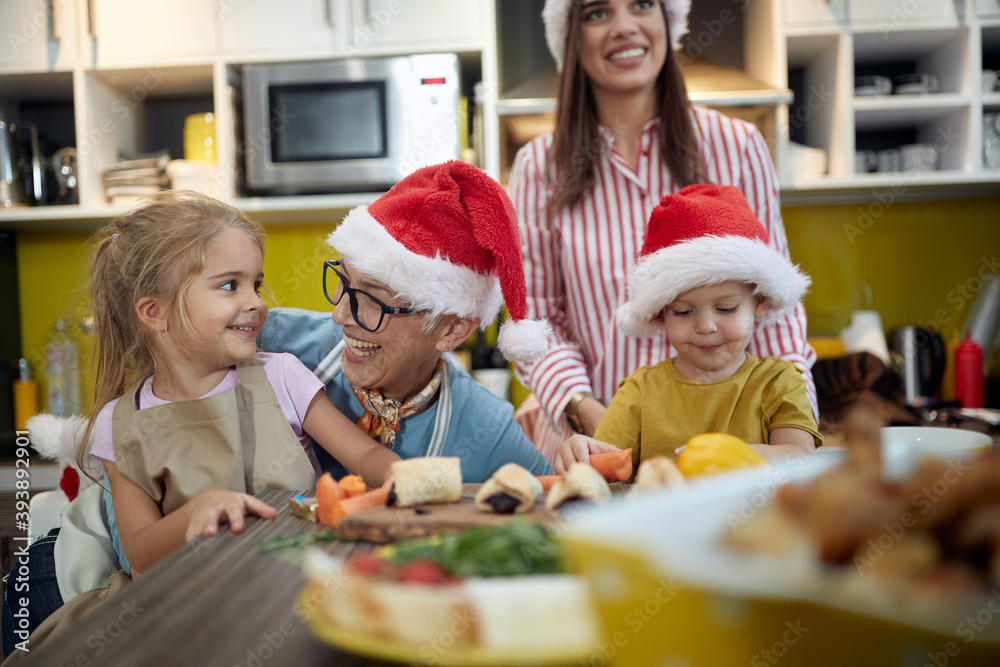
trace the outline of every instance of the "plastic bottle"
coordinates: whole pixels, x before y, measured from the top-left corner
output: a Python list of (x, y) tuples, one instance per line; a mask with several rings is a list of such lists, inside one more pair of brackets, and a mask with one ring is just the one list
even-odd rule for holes
[(955, 350), (955, 384), (956, 396), (965, 408), (975, 408), (984, 406), (984, 394), (983, 357), (982, 348), (967, 333), (965, 339)]
[(13, 382), (14, 389), (13, 393), (14, 403), (14, 424), (16, 430), (22, 431), (27, 429), (27, 420), (38, 412), (38, 390), (37, 381), (30, 376), (30, 368), (26, 359), (22, 358), (19, 361), (19, 378)]
[(77, 347), (69, 335), (67, 323), (63, 320), (57, 320), (45, 352), (47, 395), (47, 412), (57, 416), (68, 416), (78, 413), (81, 408), (80, 396), (79, 359)]

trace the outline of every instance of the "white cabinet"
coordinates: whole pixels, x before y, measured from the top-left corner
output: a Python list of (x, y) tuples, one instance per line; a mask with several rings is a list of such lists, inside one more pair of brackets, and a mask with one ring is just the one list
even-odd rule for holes
[(143, 0), (139, 3), (132, 0), (87, 0), (91, 16), (90, 36), (93, 41), (94, 66), (101, 67), (132, 65), (169, 64), (213, 57), (217, 49), (215, 5), (214, 0)]
[(386, 49), (413, 51), (460, 51), (480, 48), (482, 43), (482, 29), (483, 3), (466, 0), (422, 0), (418, 2), (411, 0), (351, 0), (352, 24), (349, 39), (349, 51), (353, 55)]
[(285, 0), (278, 5), (272, 0), (217, 0), (217, 16), (220, 32), (220, 46), (222, 53), (228, 57), (244, 57), (250, 59), (280, 58), (293, 56), (310, 57), (336, 57), (344, 54), (349, 28), (348, 2), (341, 0)]
[(0, 23), (4, 28), (4, 34), (0, 42), (0, 71), (45, 71), (66, 70), (76, 63), (78, 55), (77, 7), (76, 0), (3, 0), (0, 4)]

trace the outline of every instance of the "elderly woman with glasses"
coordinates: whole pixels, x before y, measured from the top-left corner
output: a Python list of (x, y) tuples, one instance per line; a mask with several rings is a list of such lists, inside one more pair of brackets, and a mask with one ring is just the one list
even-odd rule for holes
[[(551, 467), (512, 419), (513, 407), (475, 382), (468, 373), (450, 363), (444, 354), (461, 344), (476, 328), (493, 322), (505, 300), (511, 319), (503, 325), (498, 343), (507, 358), (520, 361), (540, 358), (547, 348), (548, 325), (526, 320), (525, 290), (516, 220), (512, 204), (498, 184), (481, 171), (460, 161), (421, 169), (407, 177), (371, 205), (352, 210), (327, 241), (343, 258), (325, 262), (323, 280), (326, 296), (335, 307), (331, 315), (287, 308), (273, 310), (259, 340), (264, 350), (294, 353), (324, 381), (329, 399), (372, 437), (404, 458), (423, 456), (459, 456), (465, 482), (483, 482), (504, 463), (516, 462), (536, 474), (549, 474)], [(345, 472), (337, 461), (322, 458), (322, 449), (316, 448), (322, 465), (336, 476)]]

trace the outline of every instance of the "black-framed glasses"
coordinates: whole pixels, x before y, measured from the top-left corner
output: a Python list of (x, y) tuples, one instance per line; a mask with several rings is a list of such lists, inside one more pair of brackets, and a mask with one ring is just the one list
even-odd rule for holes
[[(329, 302), (335, 306), (339, 304), (345, 293), (348, 295), (353, 319), (363, 329), (370, 332), (375, 332), (380, 328), (385, 315), (421, 313), (426, 310), (410, 307), (391, 307), (386, 305), (378, 299), (365, 291), (350, 287), (348, 279), (337, 267), (342, 267), (342, 260), (329, 260), (324, 262), (323, 283), (324, 293)], [(328, 288), (328, 270), (333, 271), (339, 279), (332, 297)]]

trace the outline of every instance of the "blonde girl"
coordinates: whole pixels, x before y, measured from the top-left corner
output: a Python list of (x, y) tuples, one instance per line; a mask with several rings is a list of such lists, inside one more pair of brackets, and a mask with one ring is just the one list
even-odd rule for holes
[(198, 534), (213, 535), (222, 521), (239, 531), (247, 514), (273, 518), (276, 511), (252, 495), (267, 488), (309, 489), (320, 471), (309, 441), (311, 437), (348, 469), (362, 475), (369, 486), (381, 486), (398, 456), (370, 439), (328, 402), (320, 381), (292, 355), (257, 353), (256, 337), (269, 312), (260, 294), (263, 278), (264, 233), (262, 227), (228, 204), (194, 193), (174, 192), (161, 194), (100, 232), (90, 278), (97, 350), (95, 409), (86, 428), (94, 446), (81, 445), (77, 460), (85, 465), (93, 454), (101, 461), (110, 491), (109, 514), (117, 528), (122, 564), (136, 576)]

